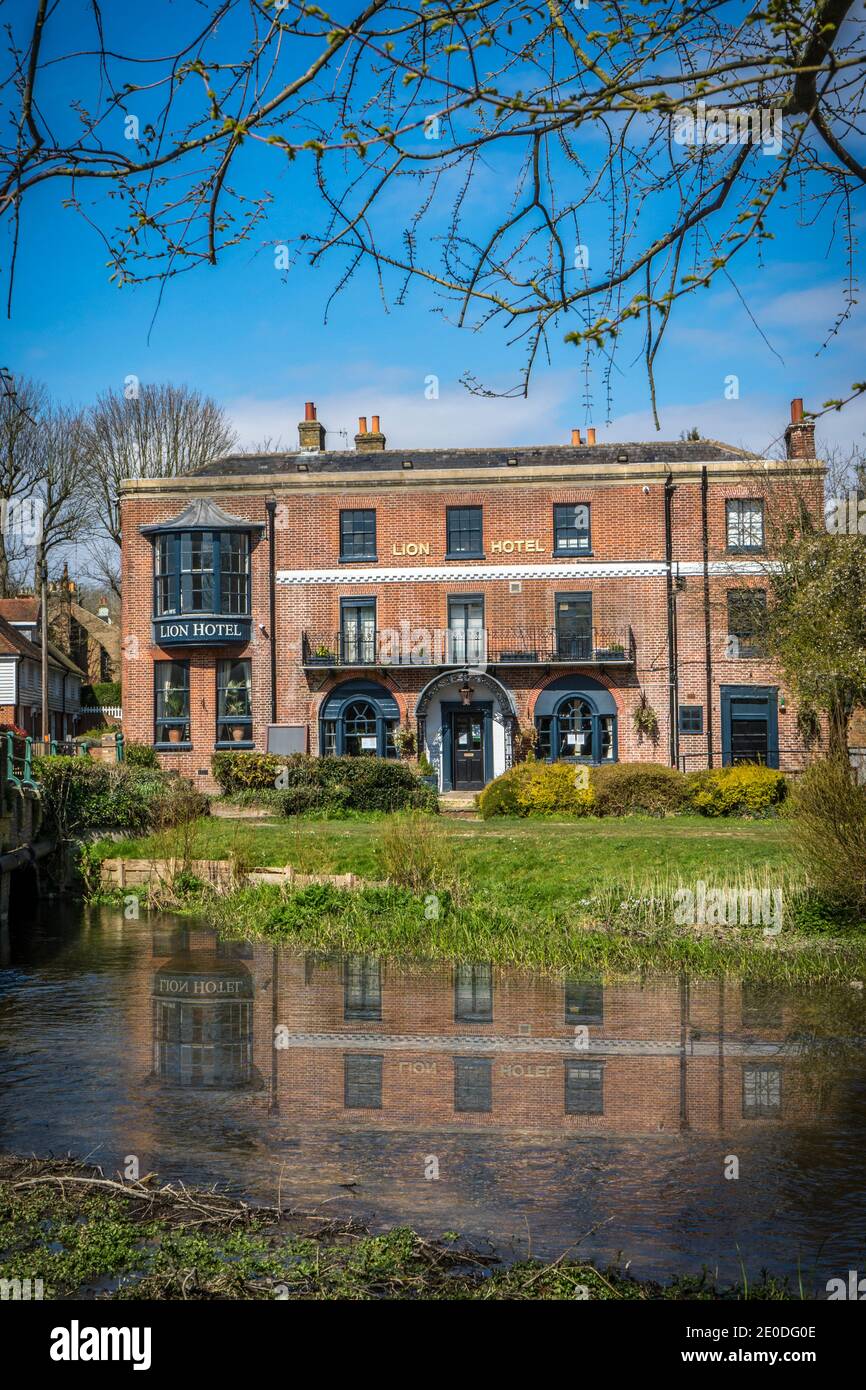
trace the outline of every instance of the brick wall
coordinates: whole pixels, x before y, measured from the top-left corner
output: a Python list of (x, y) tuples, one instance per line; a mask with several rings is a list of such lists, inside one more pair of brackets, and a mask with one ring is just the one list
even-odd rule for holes
[[(482, 594), (488, 631), (553, 627), (555, 593), (591, 592), (594, 628), (635, 636), (636, 668), (582, 668), (611, 690), (619, 712), (619, 760), (669, 761), (670, 733), (666, 579), (663, 573), (629, 573), (629, 565), (665, 562), (664, 467), (590, 471), (585, 480), (504, 481), (502, 476), (460, 480), (393, 475), (373, 483), (350, 476), (324, 482), (284, 475), (270, 479), (207, 478), (132, 485), (123, 499), (123, 672), (125, 733), (133, 742), (153, 740), (153, 662), (162, 659), (190, 660), (192, 751), (165, 751), (160, 760), (208, 786), (216, 717), (216, 663), (224, 655), (252, 659), (254, 735), (257, 748), (264, 748), (271, 707), (270, 675), (271, 641), (276, 643), (277, 723), (309, 725), (310, 749), (317, 751), (319, 706), (336, 684), (355, 675), (373, 677), (395, 694), (402, 718), (413, 718), (417, 694), (435, 673), (430, 667), (380, 672), (304, 670), (300, 659), (303, 633), (334, 634), (340, 629), (340, 597), (376, 599), (378, 628), (446, 629), (448, 596)], [(265, 524), (267, 498), (276, 498), (276, 634), (270, 632), (267, 535), (256, 541), (252, 554), (252, 638), (244, 648), (157, 649), (151, 642), (152, 546), (137, 528), (175, 515), (191, 494), (211, 497), (230, 513)], [(778, 675), (765, 661), (732, 658), (727, 652), (727, 589), (767, 585), (761, 574), (733, 574), (737, 560), (726, 549), (725, 502), (727, 498), (766, 496), (768, 513), (780, 497), (784, 474), (756, 475), (751, 467), (709, 466), (708, 503), (711, 635), (715, 749), (720, 749), (719, 708), (721, 685), (780, 685)], [(686, 569), (676, 590), (679, 703), (706, 706), (706, 658), (700, 469), (673, 464), (673, 561)], [(553, 505), (558, 502), (581, 502), (591, 505), (592, 555), (585, 558), (586, 577), (521, 578), (521, 592), (510, 593), (508, 575), (544, 564), (562, 566), (553, 556)], [(406, 582), (378, 582), (370, 562), (340, 563), (339, 514), (342, 507), (376, 509), (378, 567), (406, 571)], [(471, 562), (445, 560), (445, 508), (457, 504), (483, 506), (485, 559)], [(538, 691), (568, 668), (497, 667), (494, 674), (513, 691), (520, 722), (531, 722)], [(642, 690), (660, 719), (658, 744), (636, 737), (630, 717)], [(781, 686), (785, 709), (780, 715), (780, 744), (797, 743), (795, 704)], [(707, 733), (681, 736), (681, 752), (706, 757)], [(502, 571), (502, 578), (448, 578), (449, 573), (482, 566)], [(300, 572), (337, 571), (334, 582), (294, 582)], [(815, 471), (790, 483), (793, 491), (821, 490)], [(494, 551), (494, 542), (533, 541), (530, 551)], [(400, 553), (407, 543), (429, 545), (429, 554), (408, 556)]]

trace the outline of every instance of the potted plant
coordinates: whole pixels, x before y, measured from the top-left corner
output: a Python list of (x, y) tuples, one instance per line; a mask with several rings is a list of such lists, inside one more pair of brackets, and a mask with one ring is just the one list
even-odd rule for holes
[(233, 741), (238, 742), (245, 740), (249, 735), (249, 725), (245, 722), (238, 722), (232, 723), (232, 717), (247, 716), (249, 712), (249, 697), (247, 683), (242, 680), (229, 680), (224, 693), (224, 710), (226, 721), (229, 725)]
[(330, 647), (324, 643), (320, 643), (315, 648), (314, 652), (309, 654), (308, 658), (309, 664), (320, 665), (332, 665), (334, 662), (334, 655)]
[(596, 653), (596, 659), (601, 660), (619, 660), (623, 659), (626, 653), (623, 643), (613, 642), (600, 649)]
[[(166, 688), (163, 695), (164, 715), (165, 720), (183, 719), (187, 712), (185, 706), (185, 691), (181, 689)], [(168, 742), (177, 743), (181, 742), (184, 731), (183, 725), (172, 723), (168, 729)]]
[(633, 713), (633, 724), (640, 742), (645, 737), (649, 738), (652, 743), (657, 743), (659, 738), (659, 727), (658, 716), (649, 703), (645, 692), (642, 691), (637, 705)]
[(418, 773), (420, 780), (434, 791), (438, 791), (439, 780), (437, 771), (434, 768), (425, 754), (418, 759)]

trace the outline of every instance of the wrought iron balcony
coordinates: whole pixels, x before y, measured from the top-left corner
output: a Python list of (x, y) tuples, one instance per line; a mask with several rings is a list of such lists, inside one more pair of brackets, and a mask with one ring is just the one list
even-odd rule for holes
[(487, 629), (483, 628), (431, 629), (413, 628), (405, 621), (395, 628), (352, 630), (334, 633), (303, 632), (302, 657), (304, 668), (413, 667), (434, 667), (491, 665), (506, 666), (594, 666), (598, 665), (631, 666), (635, 660), (635, 647), (632, 629), (615, 632), (597, 629), (574, 635), (550, 628)]

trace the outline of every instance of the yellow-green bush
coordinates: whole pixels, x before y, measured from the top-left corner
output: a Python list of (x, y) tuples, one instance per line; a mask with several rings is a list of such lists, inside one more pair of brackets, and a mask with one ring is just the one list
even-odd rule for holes
[(697, 811), (708, 816), (743, 815), (759, 816), (767, 814), (784, 799), (787, 789), (786, 779), (781, 772), (760, 765), (744, 764), (732, 767), (700, 771), (689, 775), (688, 780), (692, 804)]
[(489, 783), (479, 797), (479, 810), (484, 819), (499, 815), (523, 817), (558, 814), (583, 815), (591, 813), (594, 803), (594, 795), (591, 786), (580, 786), (581, 769), (569, 763), (549, 763), (532, 761), (520, 764)]

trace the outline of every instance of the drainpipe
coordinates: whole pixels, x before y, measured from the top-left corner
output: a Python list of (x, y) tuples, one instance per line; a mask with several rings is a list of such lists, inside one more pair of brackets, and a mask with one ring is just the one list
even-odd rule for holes
[(275, 524), (276, 500), (268, 500), (265, 505), (268, 518), (269, 595), (270, 676), (271, 682), (271, 724), (277, 724), (277, 669), (275, 619), (276, 607), (275, 582)]
[(714, 764), (713, 711), (714, 707), (711, 636), (711, 624), (709, 564), (708, 515), (708, 472), (705, 464), (702, 468), (701, 493), (704, 609), (706, 685), (706, 732), (708, 767), (712, 768)]
[(666, 567), (667, 625), (669, 680), (669, 746), (670, 766), (678, 768), (678, 668), (676, 622), (676, 603), (673, 578), (672, 501), (675, 489), (670, 472), (665, 479), (664, 509)]

